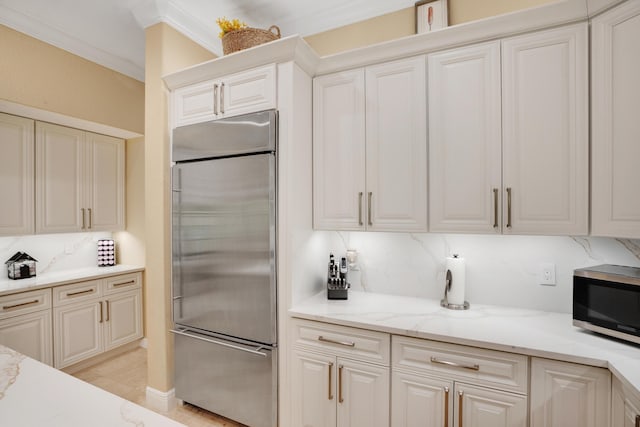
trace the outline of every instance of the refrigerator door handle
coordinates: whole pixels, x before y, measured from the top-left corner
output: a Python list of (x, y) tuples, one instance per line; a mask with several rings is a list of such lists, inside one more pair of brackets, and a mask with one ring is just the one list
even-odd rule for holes
[(257, 355), (264, 357), (268, 357), (268, 355), (260, 351), (261, 349), (267, 346), (261, 345), (254, 349), (250, 349), (234, 345), (224, 342), (220, 341), (194, 334), (188, 333), (183, 330), (170, 329), (170, 332), (180, 335), (210, 343), (215, 344), (234, 349)]

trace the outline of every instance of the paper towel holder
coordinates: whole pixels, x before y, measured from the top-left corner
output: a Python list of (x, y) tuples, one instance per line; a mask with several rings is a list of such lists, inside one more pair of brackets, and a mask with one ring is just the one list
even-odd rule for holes
[(445, 286), (444, 297), (439, 304), (443, 307), (454, 310), (466, 310), (470, 308), (470, 305), (468, 301), (466, 301), (462, 304), (453, 304), (448, 302), (448, 292), (452, 285), (452, 277), (451, 270), (447, 269), (446, 273), (445, 282)]

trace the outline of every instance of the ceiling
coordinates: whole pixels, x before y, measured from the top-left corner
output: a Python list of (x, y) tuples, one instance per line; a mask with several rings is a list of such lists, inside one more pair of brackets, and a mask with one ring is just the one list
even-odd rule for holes
[(144, 29), (159, 22), (165, 22), (217, 55), (222, 55), (222, 48), (218, 36), (219, 29), (215, 21), (217, 17), (238, 18), (253, 27), (268, 29), (273, 24), (278, 25), (283, 36), (294, 35), (307, 36), (412, 6), (414, 1), (404, 0), (168, 0), (0, 0), (0, 24), (4, 25), (139, 80), (144, 81)]

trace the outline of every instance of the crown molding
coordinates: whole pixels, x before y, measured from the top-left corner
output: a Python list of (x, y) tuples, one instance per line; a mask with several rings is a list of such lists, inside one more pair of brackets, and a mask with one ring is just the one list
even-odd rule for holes
[(144, 29), (161, 22), (169, 25), (196, 43), (218, 56), (222, 56), (222, 46), (218, 40), (217, 33), (213, 27), (209, 24), (204, 23), (201, 19), (189, 13), (174, 2), (170, 0), (148, 0), (137, 5), (132, 11), (135, 18), (139, 25)]
[(17, 31), (56, 47), (120, 73), (139, 81), (144, 81), (144, 65), (141, 66), (115, 55), (110, 54), (91, 45), (80, 39), (70, 36), (40, 20), (0, 4), (0, 24), (4, 25)]
[(320, 59), (314, 50), (297, 34), (217, 58), (167, 75), (163, 77), (167, 87), (171, 90), (191, 84), (224, 76), (229, 74), (272, 63), (281, 63), (293, 61), (308, 75), (313, 76)]

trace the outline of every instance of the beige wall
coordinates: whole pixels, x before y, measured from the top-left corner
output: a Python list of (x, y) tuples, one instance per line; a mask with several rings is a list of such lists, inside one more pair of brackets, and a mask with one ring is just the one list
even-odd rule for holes
[(16, 103), (119, 128), (142, 134), (144, 130), (144, 83), (84, 59), (4, 26), (0, 25), (0, 98)]
[(169, 214), (170, 202), (168, 92), (161, 78), (164, 75), (182, 68), (214, 58), (212, 54), (166, 24), (160, 23), (146, 29), (145, 90), (145, 181), (146, 241), (146, 277), (145, 298), (146, 310), (145, 319), (148, 343), (148, 386), (164, 393), (173, 387), (173, 341), (168, 331), (172, 326), (170, 301), (170, 218)]
[[(307, 42), (319, 55), (323, 56), (415, 34), (415, 17), (414, 6), (405, 9), (311, 36), (305, 37)], [(552, 2), (554, 0), (448, 0), (449, 18), (449, 25), (459, 24)]]

